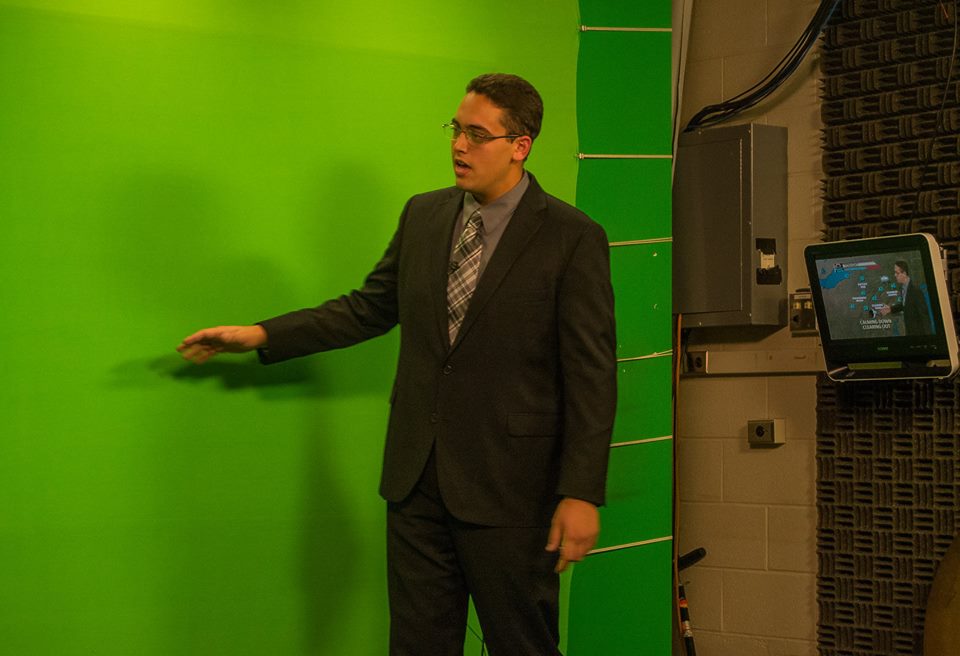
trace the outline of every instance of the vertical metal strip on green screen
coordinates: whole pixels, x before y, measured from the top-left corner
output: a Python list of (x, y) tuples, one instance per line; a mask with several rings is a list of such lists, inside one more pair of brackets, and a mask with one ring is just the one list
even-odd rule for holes
[(605, 227), (611, 244), (611, 270), (616, 300), (618, 376), (618, 411), (611, 450), (607, 505), (601, 509), (602, 534), (594, 552), (572, 571), (566, 643), (568, 656), (661, 656), (670, 652), (672, 637), (672, 537), (671, 284), (671, 3), (667, 0), (650, 0), (640, 3), (617, 0), (580, 0), (581, 34), (577, 78), (577, 115), (579, 142), (577, 205)]

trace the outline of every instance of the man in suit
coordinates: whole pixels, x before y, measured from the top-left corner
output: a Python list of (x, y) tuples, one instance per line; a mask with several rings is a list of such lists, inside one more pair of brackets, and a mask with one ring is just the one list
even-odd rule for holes
[(415, 196), (407, 202), (387, 251), (359, 289), (314, 308), (297, 311), (249, 326), (222, 326), (193, 333), (178, 348), (185, 358), (201, 363), (216, 353), (257, 349), (264, 364), (354, 344), (401, 325), (400, 351), (384, 454), (380, 493), (387, 501), (388, 584), (391, 614), (391, 654), (434, 656), (462, 654), (468, 596), (472, 596), (491, 655), (558, 654), (558, 574), (569, 562), (581, 560), (594, 545), (599, 529), (597, 506), (602, 504), (616, 396), (615, 340), (607, 238), (603, 230), (580, 211), (545, 193), (523, 166), (542, 123), (542, 101), (530, 83), (513, 75), (489, 74), (471, 80), (449, 128), (456, 186)]
[(908, 263), (903, 260), (896, 260), (894, 267), (895, 279), (900, 286), (900, 293), (896, 303), (880, 308), (880, 315), (886, 316), (892, 313), (897, 314), (903, 314), (906, 335), (927, 335), (932, 334), (929, 306), (924, 292), (916, 285), (911, 285), (911, 280)]

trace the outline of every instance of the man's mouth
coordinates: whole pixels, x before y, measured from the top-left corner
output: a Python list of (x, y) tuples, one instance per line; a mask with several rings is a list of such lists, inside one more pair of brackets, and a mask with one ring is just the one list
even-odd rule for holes
[(456, 158), (453, 160), (455, 173), (461, 175), (465, 174), (469, 171), (471, 167), (464, 161), (460, 159)]

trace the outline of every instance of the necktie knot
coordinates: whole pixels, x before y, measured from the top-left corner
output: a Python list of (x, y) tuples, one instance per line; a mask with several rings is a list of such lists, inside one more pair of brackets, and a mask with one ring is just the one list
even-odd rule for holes
[(457, 251), (467, 241), (475, 238), (479, 235), (482, 235), (483, 221), (479, 210), (475, 210), (470, 216), (464, 225), (464, 229), (458, 242)]

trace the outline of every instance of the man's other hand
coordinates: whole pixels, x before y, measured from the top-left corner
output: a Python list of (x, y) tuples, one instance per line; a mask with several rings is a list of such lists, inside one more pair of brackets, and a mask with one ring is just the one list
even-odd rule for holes
[(219, 326), (201, 330), (185, 338), (177, 348), (183, 358), (200, 365), (215, 355), (222, 352), (233, 353), (242, 353), (265, 346), (267, 342), (267, 334), (263, 327), (259, 325), (251, 326)]
[(594, 504), (583, 500), (568, 497), (563, 499), (558, 505), (553, 517), (546, 547), (547, 551), (559, 553), (555, 572), (562, 572), (569, 562), (576, 562), (582, 560), (594, 545), (598, 536), (600, 526), (598, 510)]

